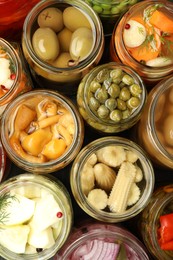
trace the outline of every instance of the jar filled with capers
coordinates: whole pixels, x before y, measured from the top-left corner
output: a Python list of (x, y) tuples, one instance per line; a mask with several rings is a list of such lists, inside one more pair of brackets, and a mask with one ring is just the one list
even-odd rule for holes
[(102, 24), (98, 16), (90, 6), (81, 0), (43, 0), (38, 3), (30, 12), (26, 18), (24, 23), (23, 30), (22, 44), (24, 55), (29, 65), (32, 75), (38, 86), (45, 88), (54, 89), (64, 94), (69, 95), (76, 94), (77, 88), (80, 81), (85, 74), (98, 64), (102, 56), (104, 49), (104, 36)]
[(136, 0), (85, 0), (93, 9), (99, 16), (102, 22), (104, 30), (104, 34), (107, 36), (111, 34), (113, 30), (115, 24), (119, 17), (123, 14), (132, 6), (138, 2), (140, 1)]
[(110, 62), (102, 65), (97, 66), (88, 73), (82, 80), (79, 85), (77, 93), (77, 102), (79, 109), (79, 111), (86, 122), (90, 126), (97, 131), (101, 133), (117, 133), (128, 129), (134, 125), (139, 119), (144, 106), (146, 101), (147, 92), (145, 86), (143, 82), (139, 76), (134, 70), (129, 67), (119, 63), (114, 62)]

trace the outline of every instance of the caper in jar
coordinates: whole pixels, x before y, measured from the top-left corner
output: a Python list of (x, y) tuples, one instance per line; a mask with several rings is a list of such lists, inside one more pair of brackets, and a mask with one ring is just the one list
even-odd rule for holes
[[(112, 69), (104, 68), (99, 71), (94, 78), (90, 83), (89, 87), (88, 96), (88, 103), (89, 107), (96, 116), (105, 121), (111, 122), (118, 123), (122, 120), (125, 120), (129, 118), (133, 112), (141, 103), (142, 88), (137, 83), (131, 75), (121, 68), (116, 68)], [(118, 84), (113, 82), (117, 80)]]

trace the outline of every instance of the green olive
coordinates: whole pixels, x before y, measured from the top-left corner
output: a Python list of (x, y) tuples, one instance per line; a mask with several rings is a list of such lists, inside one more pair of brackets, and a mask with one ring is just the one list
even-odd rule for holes
[(112, 98), (110, 98), (106, 100), (105, 105), (111, 112), (113, 110), (117, 107), (117, 103), (116, 99)]
[(118, 109), (124, 111), (122, 110), (126, 110), (127, 106), (126, 107), (126, 102), (118, 98), (117, 99), (117, 107)]
[(66, 8), (65, 9), (63, 12), (63, 19), (65, 27), (69, 29), (69, 30), (73, 32), (77, 29), (81, 27), (85, 27), (89, 29), (91, 29), (91, 26), (89, 21), (83, 12), (82, 12), (77, 8), (73, 6), (70, 6)]
[(69, 61), (71, 58), (70, 54), (67, 52), (63, 52), (61, 53), (60, 53), (56, 60), (52, 63), (51, 64), (56, 67), (61, 68), (65, 68), (69, 67)]
[(98, 109), (97, 112), (99, 117), (103, 119), (107, 118), (109, 114), (109, 110), (105, 105), (101, 105)]
[(51, 7), (44, 9), (38, 16), (37, 21), (39, 26), (43, 28), (48, 27), (55, 31), (53, 32), (58, 32), (62, 30), (64, 26), (63, 19), (63, 15), (61, 10), (57, 8)]
[(122, 112), (120, 110), (116, 109), (117, 110), (113, 110), (110, 114), (110, 119), (113, 120), (113, 121), (118, 123), (119, 122), (122, 120)]
[(108, 98), (108, 94), (106, 90), (107, 89), (101, 88), (100, 88), (96, 91), (95, 96), (95, 98), (101, 103), (105, 103), (105, 102)]
[(65, 27), (66, 28), (62, 28), (64, 29), (60, 31), (57, 35), (59, 42), (61, 51), (64, 52), (69, 52), (70, 45), (72, 34), (72, 32), (68, 29)]
[(120, 89), (119, 85), (118, 85), (114, 83), (112, 83), (110, 87), (108, 89), (108, 94), (113, 98), (114, 98), (118, 97), (120, 93)]
[(48, 28), (38, 28), (34, 33), (32, 39), (33, 48), (35, 52), (38, 56), (41, 59), (45, 61), (54, 60), (59, 54), (59, 44), (58, 39), (56, 34), (52, 29)]
[(80, 27), (74, 31), (71, 38), (70, 47), (69, 51), (72, 58), (72, 59), (80, 61), (84, 60), (87, 56), (88, 57), (91, 52), (93, 48), (93, 35), (92, 30), (89, 29), (85, 27)]
[(89, 102), (89, 107), (92, 109), (90, 110), (97, 111), (97, 109), (98, 109), (100, 105), (99, 101), (95, 98), (94, 97), (90, 97)]
[(123, 87), (120, 92), (119, 97), (121, 100), (126, 101), (130, 99), (131, 95), (130, 91), (127, 87)]

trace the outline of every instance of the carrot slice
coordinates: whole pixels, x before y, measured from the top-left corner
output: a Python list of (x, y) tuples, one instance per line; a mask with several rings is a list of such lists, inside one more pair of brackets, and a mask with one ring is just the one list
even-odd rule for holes
[(173, 33), (173, 19), (172, 19), (163, 13), (163, 12), (156, 10), (156, 12), (155, 10), (151, 16), (150, 21), (151, 24), (159, 29), (164, 32), (171, 33)]

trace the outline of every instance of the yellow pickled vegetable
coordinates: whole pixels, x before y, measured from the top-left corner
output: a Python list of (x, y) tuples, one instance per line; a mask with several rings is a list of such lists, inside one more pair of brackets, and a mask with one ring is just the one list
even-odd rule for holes
[(59, 157), (64, 153), (66, 148), (66, 144), (64, 140), (62, 139), (53, 139), (47, 144), (46, 144), (42, 152), (42, 154), (46, 156), (49, 160), (53, 160)]
[(43, 149), (43, 148), (52, 138), (52, 133), (48, 130), (46, 128), (44, 129), (39, 129), (34, 132), (31, 134), (24, 137), (21, 143), (22, 146), (25, 151), (32, 155), (37, 156), (40, 154)]

